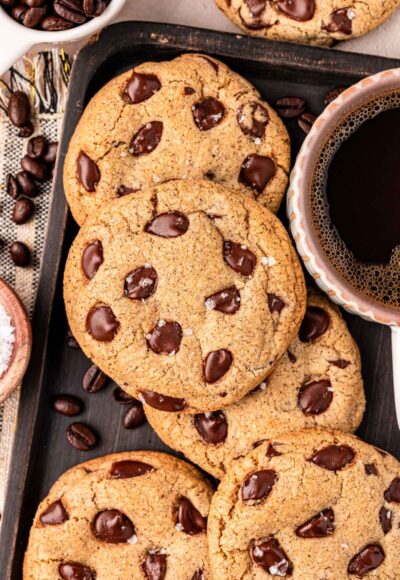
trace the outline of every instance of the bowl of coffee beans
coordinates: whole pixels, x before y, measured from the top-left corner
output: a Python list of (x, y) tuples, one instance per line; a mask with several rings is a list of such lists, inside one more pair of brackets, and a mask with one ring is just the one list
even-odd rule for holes
[(36, 44), (49, 43), (64, 43), (78, 40), (99, 30), (114, 19), (124, 4), (126, 0), (0, 0), (0, 76), (4, 73), (14, 62)]

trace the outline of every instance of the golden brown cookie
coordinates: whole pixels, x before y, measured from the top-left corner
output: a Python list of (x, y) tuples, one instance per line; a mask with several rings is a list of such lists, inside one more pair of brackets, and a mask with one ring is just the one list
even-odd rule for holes
[(399, 0), (346, 0), (215, 0), (217, 5), (236, 25), (249, 34), (275, 40), (283, 40), (301, 43), (328, 46), (335, 42), (363, 35), (379, 25), (390, 16), (399, 5)]
[(142, 64), (112, 80), (99, 91), (86, 108), (71, 140), (64, 166), (64, 186), (69, 205), (76, 220), (81, 226), (88, 215), (93, 216), (101, 210), (105, 202), (172, 179), (209, 179), (248, 194), (275, 213), (278, 209), (287, 186), (290, 163), (290, 144), (287, 132), (282, 122), (253, 86), (222, 63), (207, 56), (187, 54), (170, 61)]
[[(338, 309), (326, 298), (315, 292), (310, 292), (305, 318), (299, 332), (269, 377), (243, 399), (223, 410), (195, 415), (164, 413), (146, 405), (144, 407), (149, 422), (164, 442), (216, 477), (221, 479), (234, 460), (246, 454), (262, 441), (289, 431), (316, 426), (354, 432), (360, 424), (365, 406), (365, 401), (359, 352)], [(276, 301), (275, 305), (278, 309), (281, 305)]]
[(172, 181), (121, 199), (107, 206), (81, 229), (70, 251), (65, 270), (65, 304), (71, 330), (87, 356), (128, 393), (161, 410), (190, 413), (217, 410), (238, 400), (259, 384), (271, 371), (297, 332), (304, 313), (306, 296), (302, 271), (286, 231), (277, 218), (249, 197), (206, 181)]
[(400, 508), (400, 463), (391, 456), (363, 442), (354, 436), (335, 431), (314, 430), (310, 429), (280, 436), (265, 442), (234, 465), (224, 478), (213, 498), (209, 517), (208, 532), (212, 576), (214, 580), (254, 579), (259, 580), (274, 577), (289, 577), (294, 580), (349, 580), (358, 578), (392, 580), (399, 578)]
[(23, 580), (87, 580), (158, 579), (179, 578), (191, 580), (210, 580), (207, 552), (206, 527), (212, 491), (210, 486), (195, 468), (166, 454), (144, 451), (138, 451), (105, 456), (76, 466), (62, 475), (39, 506), (34, 521), (25, 558)]

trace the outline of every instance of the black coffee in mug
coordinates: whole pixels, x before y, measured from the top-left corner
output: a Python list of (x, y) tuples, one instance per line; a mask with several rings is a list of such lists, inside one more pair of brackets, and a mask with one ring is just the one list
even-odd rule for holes
[(325, 253), (338, 272), (355, 289), (378, 303), (400, 309), (400, 92), (382, 94), (346, 116), (321, 149), (312, 184), (310, 205), (315, 228)]

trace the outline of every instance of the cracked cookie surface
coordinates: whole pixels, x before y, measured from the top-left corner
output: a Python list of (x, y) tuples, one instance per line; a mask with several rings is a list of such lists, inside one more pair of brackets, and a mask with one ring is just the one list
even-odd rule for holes
[(399, 0), (370, 0), (366, 2), (362, 0), (215, 0), (218, 7), (238, 26), (248, 34), (259, 36), (274, 40), (283, 40), (305, 44), (328, 46), (337, 41), (341, 41), (362, 35), (376, 27), (389, 17), (400, 4)]
[(337, 307), (319, 293), (309, 291), (306, 316), (300, 331), (267, 379), (257, 388), (237, 403), (217, 412), (195, 415), (164, 413), (145, 404), (144, 408), (149, 422), (164, 442), (217, 478), (221, 479), (233, 461), (249, 452), (261, 441), (286, 432), (316, 426), (354, 432), (360, 424), (365, 404), (359, 352)]
[(211, 568), (213, 580), (258, 580), (274, 577), (289, 577), (295, 580), (348, 580), (360, 578), (397, 579), (399, 570), (400, 512), (400, 464), (396, 459), (351, 435), (317, 429), (294, 432), (266, 441), (234, 465), (222, 481), (212, 501), (208, 529)]
[(40, 505), (34, 520), (24, 563), (23, 580), (119, 580), (123, 578), (160, 580), (178, 578), (190, 580), (210, 580), (207, 550), (206, 527), (212, 491), (211, 486), (194, 467), (163, 453), (139, 451), (110, 455), (80, 464), (63, 474)]
[(290, 163), (290, 145), (288, 133), (281, 120), (253, 86), (222, 63), (207, 56), (187, 54), (172, 61), (142, 64), (112, 80), (97, 93), (86, 108), (71, 140), (64, 166), (64, 188), (74, 218), (81, 226), (87, 216), (100, 211), (104, 203), (129, 193), (173, 179), (209, 179), (248, 194), (275, 213), (278, 209), (287, 186)]
[[(125, 197), (111, 204), (83, 226), (71, 248), (65, 269), (64, 294), (67, 315), (72, 332), (87, 356), (128, 393), (163, 411), (182, 411), (192, 413), (217, 410), (238, 400), (259, 384), (270, 372), (297, 332), (304, 313), (306, 296), (302, 271), (286, 230), (274, 215), (247, 196), (206, 181), (170, 181), (155, 188)], [(282, 302), (278, 312), (272, 303), (273, 298)]]

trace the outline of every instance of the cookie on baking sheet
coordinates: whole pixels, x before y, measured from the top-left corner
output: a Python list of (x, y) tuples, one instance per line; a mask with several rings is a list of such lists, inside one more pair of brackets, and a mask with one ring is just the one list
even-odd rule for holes
[(186, 54), (172, 61), (142, 64), (112, 80), (99, 91), (86, 108), (71, 140), (64, 166), (64, 187), (71, 210), (77, 222), (82, 225), (88, 215), (92, 216), (101, 210), (105, 202), (171, 179), (208, 179), (249, 194), (275, 213), (278, 209), (287, 186), (290, 163), (290, 145), (288, 133), (280, 119), (253, 86), (222, 63), (207, 56)]
[(263, 37), (274, 40), (283, 40), (301, 43), (328, 46), (336, 42), (363, 35), (379, 25), (390, 16), (400, 4), (399, 0), (371, 0), (367, 2), (359, 0), (215, 0), (218, 7), (239, 27), (249, 34)]
[(316, 426), (354, 432), (361, 421), (365, 406), (365, 401), (358, 348), (351, 336), (339, 311), (328, 299), (315, 292), (309, 292), (307, 313), (298, 334), (269, 377), (256, 389), (237, 403), (217, 412), (194, 415), (163, 413), (145, 404), (144, 408), (149, 422), (164, 442), (216, 477), (221, 478), (235, 459), (246, 454), (262, 440), (289, 431)]
[(191, 580), (210, 580), (206, 532), (212, 488), (195, 468), (166, 454), (146, 451), (139, 451), (109, 455), (78, 465), (61, 476), (37, 510), (25, 556), (23, 580), (109, 580), (136, 579), (161, 580), (165, 578), (179, 578)]
[(159, 409), (174, 412), (183, 411), (191, 413), (215, 410), (239, 400), (267, 376), (297, 332), (304, 313), (306, 296), (302, 271), (286, 230), (275, 216), (247, 196), (206, 181), (178, 180), (118, 200), (97, 214), (83, 226), (73, 244), (66, 264), (64, 294), (67, 314), (71, 330), (87, 356), (128, 393)]
[(391, 456), (363, 442), (352, 435), (316, 429), (291, 433), (266, 441), (244, 458), (235, 463), (222, 481), (212, 501), (208, 523), (209, 554), (213, 580), (255, 579), (259, 580), (274, 577), (289, 577), (294, 580), (346, 580), (361, 578), (388, 580), (399, 578), (400, 560), (400, 463)]

